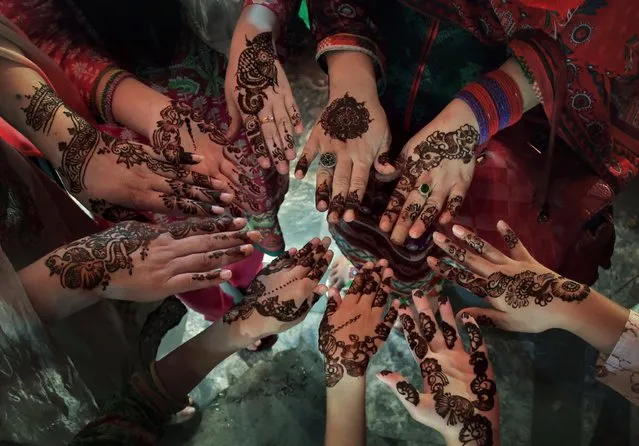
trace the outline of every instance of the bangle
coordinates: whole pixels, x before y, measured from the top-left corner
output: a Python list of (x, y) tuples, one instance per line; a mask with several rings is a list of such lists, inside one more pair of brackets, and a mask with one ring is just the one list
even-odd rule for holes
[(455, 98), (462, 100), (470, 107), (478, 122), (480, 136), (477, 148), (478, 147), (482, 147), (489, 139), (488, 128), (488, 120), (485, 111), (475, 96), (465, 89), (456, 94)]
[(115, 121), (112, 111), (112, 102), (114, 93), (119, 84), (125, 79), (133, 76), (132, 74), (124, 70), (119, 69), (113, 71), (104, 88), (100, 99), (97, 103), (100, 115), (105, 122), (110, 123), (114, 123)]
[(500, 88), (503, 92), (510, 108), (510, 118), (504, 127), (512, 125), (520, 120), (523, 114), (523, 99), (519, 87), (509, 74), (501, 70), (497, 70), (490, 73), (485, 77), (497, 83)]

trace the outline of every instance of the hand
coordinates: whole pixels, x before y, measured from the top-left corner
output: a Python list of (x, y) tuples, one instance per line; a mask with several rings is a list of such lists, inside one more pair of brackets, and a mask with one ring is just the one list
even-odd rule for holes
[(243, 15), (236, 28), (231, 46), (228, 67), (225, 82), (225, 91), (231, 122), (230, 135), (236, 134), (239, 129), (240, 122), (244, 123), (247, 139), (254, 149), (259, 165), (266, 170), (274, 165), (279, 173), (287, 175), (289, 171), (289, 161), (296, 157), (293, 130), (299, 135), (304, 131), (300, 115), (283, 68), (278, 60), (271, 30), (255, 26)]
[[(253, 251), (252, 243), (258, 242), (260, 237), (258, 232), (238, 232), (247, 222), (243, 219), (232, 220), (229, 216), (215, 219), (188, 219), (161, 226), (131, 221), (120, 223), (104, 231), (83, 238), (59, 248), (20, 272), (21, 276), (55, 278), (60, 288), (106, 299), (149, 301), (158, 300), (170, 295), (209, 287), (230, 279), (231, 272), (220, 268), (249, 256)], [(39, 281), (41, 289), (52, 287)]]
[(298, 251), (293, 249), (274, 260), (260, 272), (246, 290), (244, 301), (230, 309), (222, 320), (227, 324), (240, 324), (239, 332), (245, 337), (255, 341), (264, 337), (284, 331), (300, 323), (313, 306), (326, 291), (326, 286), (318, 285), (333, 257), (333, 251), (327, 250), (330, 245), (330, 239), (326, 238), (321, 241), (315, 238)]
[[(473, 177), (475, 165), (475, 149), (479, 141), (479, 134), (474, 116), (463, 102), (455, 100), (431, 123), (414, 136), (404, 147), (397, 163), (401, 176), (380, 223), (380, 229), (386, 232), (391, 232), (391, 241), (402, 246), (408, 234), (413, 238), (419, 238), (432, 224), (446, 205), (445, 211), (440, 220), (441, 225), (449, 223), (456, 214), (462, 204)], [(463, 118), (470, 113), (467, 120)], [(450, 125), (451, 122), (461, 124)]]
[[(303, 152), (295, 168), (296, 179), (303, 179), (311, 162), (320, 154), (320, 165), (316, 177), (316, 208), (322, 212), (328, 210), (328, 221), (336, 224), (343, 215), (345, 221), (350, 222), (354, 220), (367, 187), (370, 172), (372, 165), (380, 174), (389, 175), (395, 172), (388, 159), (391, 137), (385, 112), (380, 104), (374, 79), (370, 82), (353, 79), (347, 82), (331, 81), (329, 103), (313, 128)], [(335, 163), (332, 167), (321, 161), (327, 156), (331, 156)]]
[(510, 253), (509, 257), (468, 230), (458, 225), (453, 227), (453, 232), (457, 238), (464, 242), (464, 247), (446, 238), (443, 234), (435, 233), (433, 241), (454, 260), (467, 270), (452, 266), (432, 257), (428, 257), (428, 264), (432, 269), (443, 277), (454, 282), (486, 300), (494, 309), (471, 308), (464, 311), (474, 316), (479, 322), (510, 330), (536, 333), (552, 328), (563, 328), (574, 315), (575, 305), (584, 301), (590, 294), (589, 287), (560, 276), (537, 262), (530, 254), (507, 224), (501, 221), (497, 224), (497, 229), (502, 235)]
[(393, 303), (388, 312), (385, 311), (390, 289), (390, 284), (393, 273), (386, 260), (382, 260), (375, 265), (371, 262), (366, 263), (354, 280), (346, 295), (342, 298), (337, 290), (332, 289), (329, 295), (326, 311), (319, 328), (319, 349), (325, 359), (325, 377), (327, 387), (334, 387), (345, 377), (364, 378), (370, 360), (387, 339), (397, 316), (397, 302)]
[(445, 437), (447, 445), (475, 445), (490, 446), (499, 444), (499, 405), (492, 367), (488, 360), (486, 347), (481, 332), (474, 319), (465, 313), (461, 317), (470, 339), (470, 351), (466, 352), (458, 335), (452, 308), (447, 299), (440, 305), (441, 323), (439, 329), (427, 298), (421, 291), (413, 291), (414, 314), (408, 306), (400, 307), (400, 317), (406, 338), (423, 377), (423, 394), (398, 373), (383, 371), (377, 377), (393, 391), (416, 421), (439, 431)]

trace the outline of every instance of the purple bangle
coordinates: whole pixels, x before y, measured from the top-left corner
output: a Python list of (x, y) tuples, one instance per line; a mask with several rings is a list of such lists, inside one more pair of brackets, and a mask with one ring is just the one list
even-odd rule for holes
[(478, 122), (480, 137), (478, 147), (482, 146), (489, 140), (489, 133), (488, 118), (483, 108), (478, 100), (472, 94), (465, 90), (462, 90), (456, 94), (455, 98), (457, 98), (465, 102), (470, 107)]
[(499, 117), (499, 130), (506, 128), (509, 124), (511, 117), (511, 110), (505, 93), (501, 86), (494, 80), (488, 77), (482, 77), (476, 81), (485, 88), (495, 103)]

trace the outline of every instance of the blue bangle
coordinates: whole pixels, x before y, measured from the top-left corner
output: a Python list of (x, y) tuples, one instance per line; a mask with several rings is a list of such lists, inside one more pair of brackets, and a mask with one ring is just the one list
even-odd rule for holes
[(482, 85), (492, 98), (496, 106), (499, 117), (499, 131), (507, 127), (511, 118), (511, 110), (505, 93), (499, 83), (488, 77), (483, 77), (476, 81)]
[(479, 145), (480, 146), (486, 143), (489, 138), (488, 118), (485, 111), (475, 96), (466, 90), (462, 90), (455, 95), (455, 97), (465, 102), (470, 107), (478, 122), (480, 136)]

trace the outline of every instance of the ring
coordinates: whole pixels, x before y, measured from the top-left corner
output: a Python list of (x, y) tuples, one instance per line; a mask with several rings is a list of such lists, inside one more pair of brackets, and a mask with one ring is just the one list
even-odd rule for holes
[(331, 169), (335, 167), (336, 165), (336, 158), (333, 152), (327, 152), (323, 153), (320, 157), (320, 165), (323, 167), (327, 169)]
[(419, 187), (418, 191), (421, 195), (427, 198), (430, 194), (430, 187), (427, 185), (429, 184), (423, 184)]
[(274, 122), (275, 120), (274, 116), (270, 115), (268, 115), (261, 119), (261, 123), (263, 123)]

